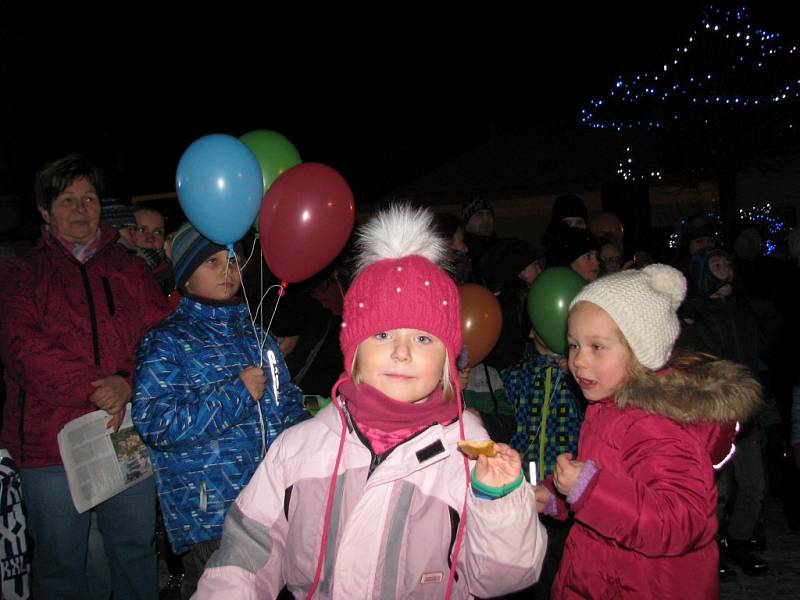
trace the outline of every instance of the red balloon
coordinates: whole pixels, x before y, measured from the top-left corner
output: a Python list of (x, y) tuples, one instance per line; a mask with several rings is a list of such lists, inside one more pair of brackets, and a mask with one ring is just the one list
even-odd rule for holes
[(319, 163), (302, 163), (287, 170), (273, 182), (263, 199), (259, 216), (260, 241), (263, 254), (272, 273), (283, 281), (291, 283), (302, 281), (317, 273), (333, 261), (345, 246), (353, 227), (355, 216), (355, 207), (351, 190), (344, 178), (334, 169)]
[(499, 339), (502, 327), (502, 311), (499, 303), (495, 296), (485, 287), (475, 284), (464, 284), (459, 286), (461, 305), (463, 344), (468, 348), (468, 366), (472, 367), (481, 362), (491, 351)]

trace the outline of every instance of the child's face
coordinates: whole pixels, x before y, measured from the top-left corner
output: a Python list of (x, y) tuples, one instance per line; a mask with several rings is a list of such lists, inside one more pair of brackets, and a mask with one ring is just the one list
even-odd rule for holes
[(231, 298), (238, 292), (240, 285), (240, 276), (234, 259), (228, 260), (228, 250), (220, 250), (198, 266), (185, 285), (186, 290), (194, 295), (213, 300), (227, 300)]
[(734, 271), (731, 262), (726, 256), (720, 255), (714, 255), (709, 260), (709, 269), (716, 278), (727, 283), (710, 296), (713, 298), (723, 298), (731, 295), (733, 289), (730, 282), (734, 279)]
[(599, 274), (600, 264), (597, 251), (596, 250), (592, 250), (572, 261), (570, 266), (584, 281), (589, 282), (596, 280)]
[(358, 367), (362, 382), (370, 385), (391, 398), (400, 402), (413, 403), (424, 402), (441, 382), (446, 354), (445, 346), (438, 338), (422, 330), (401, 328), (378, 333), (360, 342), (357, 352)]
[(598, 401), (614, 394), (626, 377), (628, 366), (632, 357), (615, 323), (607, 313), (596, 305), (586, 302), (580, 302), (570, 311), (568, 322), (569, 368), (587, 400)]

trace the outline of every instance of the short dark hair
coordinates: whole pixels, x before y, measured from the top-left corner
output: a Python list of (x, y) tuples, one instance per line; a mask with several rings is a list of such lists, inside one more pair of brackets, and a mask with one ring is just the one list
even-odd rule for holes
[(71, 153), (45, 165), (37, 171), (34, 188), (37, 207), (48, 212), (54, 200), (71, 184), (77, 179), (86, 178), (96, 189), (101, 198), (103, 182), (101, 171), (84, 156), (78, 153)]

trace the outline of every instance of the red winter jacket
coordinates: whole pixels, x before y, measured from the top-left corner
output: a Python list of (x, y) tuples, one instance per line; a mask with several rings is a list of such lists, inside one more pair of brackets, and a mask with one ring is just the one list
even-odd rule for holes
[[(708, 599), (718, 597), (718, 563), (715, 478), (712, 465), (724, 459), (731, 448), (733, 421), (748, 419), (760, 403), (760, 388), (744, 367), (725, 361), (705, 361), (684, 372), (633, 378), (625, 383), (614, 397), (589, 404), (579, 438), (578, 461), (593, 460), (599, 470), (576, 502), (569, 507), (576, 519), (566, 543), (563, 558), (552, 589), (552, 598)], [(559, 500), (559, 518), (567, 515), (567, 505)]]
[(101, 236), (96, 254), (84, 264), (80, 264), (60, 242), (47, 232), (27, 258), (6, 260), (0, 268), (0, 355), (4, 364), (7, 392), (0, 446), (9, 450), (20, 467), (38, 467), (62, 464), (56, 436), (65, 423), (96, 409), (89, 397), (94, 390), (89, 382), (114, 374), (124, 375), (130, 384), (136, 348), (144, 333), (167, 315), (166, 301), (145, 262), (116, 243), (116, 230), (101, 222)]

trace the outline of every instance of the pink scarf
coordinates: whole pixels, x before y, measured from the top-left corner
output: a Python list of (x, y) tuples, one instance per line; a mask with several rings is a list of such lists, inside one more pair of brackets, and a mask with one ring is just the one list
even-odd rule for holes
[(415, 404), (396, 401), (369, 385), (364, 383), (357, 385), (349, 380), (341, 384), (339, 390), (346, 400), (346, 408), (355, 421), (359, 429), (369, 441), (375, 455), (381, 455), (434, 423), (447, 424), (457, 419), (458, 409), (456, 402), (444, 402), (442, 398), (442, 389), (438, 386), (425, 403)]

